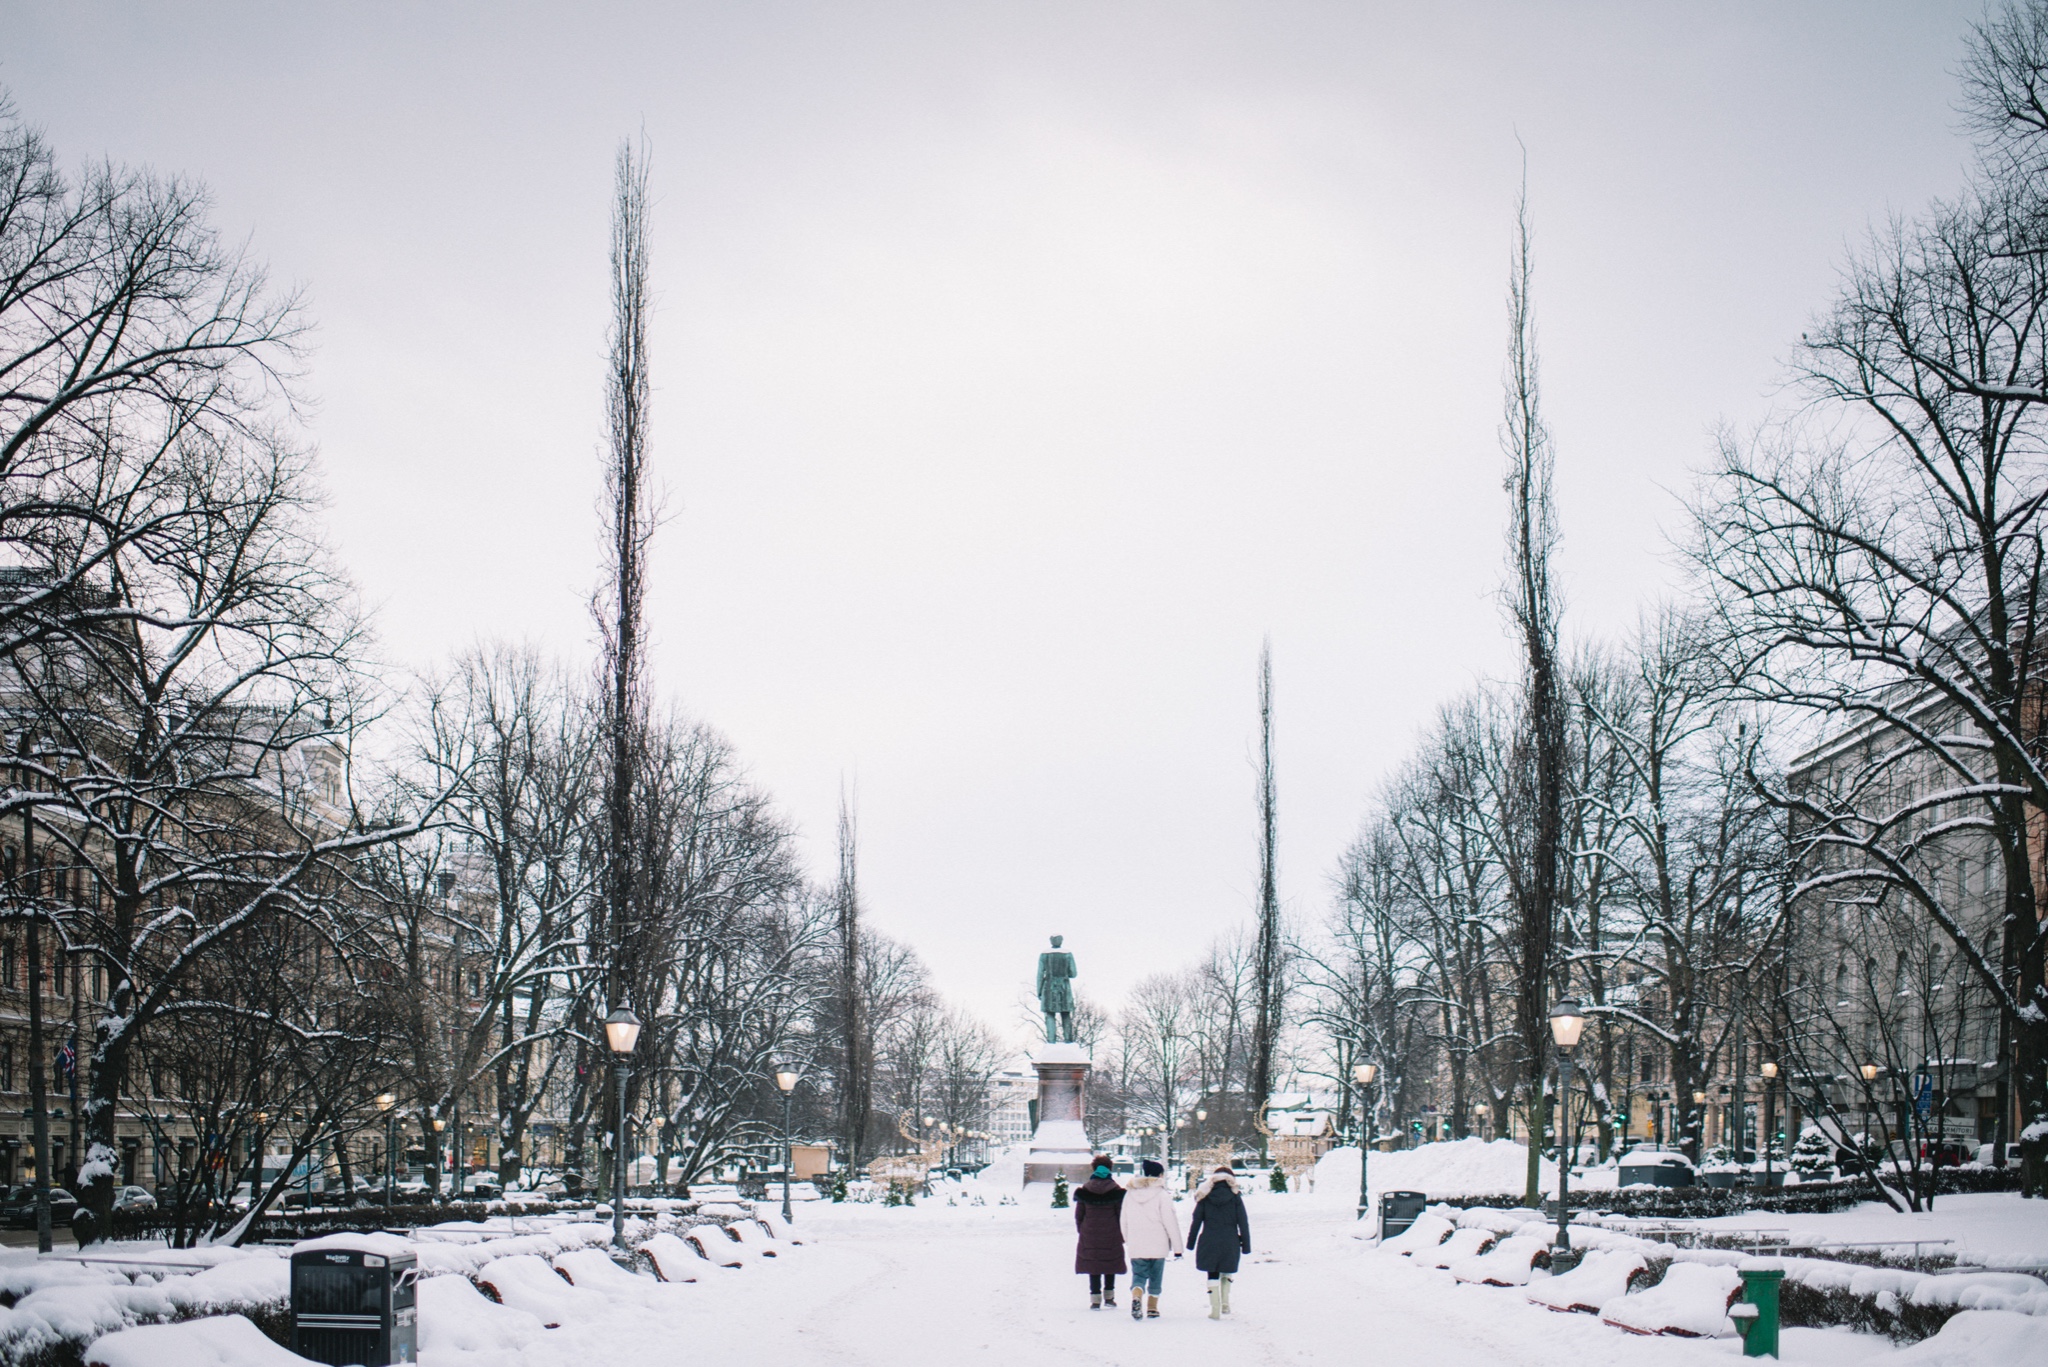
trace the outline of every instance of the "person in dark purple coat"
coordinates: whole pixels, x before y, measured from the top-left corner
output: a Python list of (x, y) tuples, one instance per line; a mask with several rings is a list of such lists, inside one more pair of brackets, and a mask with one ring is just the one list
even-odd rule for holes
[(1088, 1275), (1092, 1309), (1115, 1305), (1115, 1278), (1126, 1271), (1120, 1213), (1126, 1190), (1113, 1179), (1109, 1158), (1099, 1155), (1093, 1160), (1091, 1177), (1074, 1191), (1072, 1201), (1077, 1231), (1076, 1273)]

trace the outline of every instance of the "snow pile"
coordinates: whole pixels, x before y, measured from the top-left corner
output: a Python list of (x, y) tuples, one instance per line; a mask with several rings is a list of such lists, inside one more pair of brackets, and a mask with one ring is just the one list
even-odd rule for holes
[(1733, 1267), (1696, 1262), (1674, 1262), (1656, 1286), (1624, 1296), (1601, 1306), (1602, 1321), (1641, 1334), (1668, 1334), (1696, 1337), (1729, 1337), (1736, 1332), (1726, 1310), (1741, 1289), (1741, 1278)]
[(1585, 1253), (1577, 1267), (1567, 1272), (1532, 1283), (1525, 1293), (1530, 1301), (1563, 1312), (1598, 1313), (1609, 1302), (1617, 1301), (1627, 1293), (1629, 1278), (1646, 1268), (1647, 1260), (1642, 1253), (1623, 1249), (1596, 1249)]
[(1457, 1280), (1496, 1286), (1511, 1287), (1526, 1285), (1539, 1258), (1547, 1257), (1549, 1245), (1545, 1240), (1524, 1235), (1512, 1235), (1502, 1239), (1482, 1254), (1452, 1261), (1448, 1269)]
[[(1386, 1191), (1419, 1191), (1433, 1197), (1481, 1195), (1518, 1196), (1526, 1187), (1527, 1147), (1512, 1141), (1469, 1138), (1370, 1154), (1367, 1176), (1374, 1200)], [(1359, 1186), (1359, 1152), (1355, 1146), (1331, 1149), (1316, 1165), (1312, 1200), (1326, 1204), (1355, 1205)], [(1554, 1163), (1543, 1159), (1540, 1169), (1542, 1190), (1550, 1193), (1556, 1189), (1557, 1175)]]
[(236, 1315), (127, 1329), (100, 1338), (85, 1352), (86, 1367), (308, 1367), (309, 1361), (272, 1342), (249, 1319)]
[(1937, 1333), (1919, 1343), (1880, 1359), (1885, 1367), (2000, 1367), (2040, 1367), (2048, 1362), (2048, 1327), (2035, 1317), (1999, 1310), (1966, 1310), (1951, 1318)]

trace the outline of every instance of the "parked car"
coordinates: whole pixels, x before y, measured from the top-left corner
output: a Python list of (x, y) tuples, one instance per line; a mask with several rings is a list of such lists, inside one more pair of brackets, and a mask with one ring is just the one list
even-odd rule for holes
[(1685, 1187), (1698, 1185), (1698, 1178), (1692, 1164), (1684, 1155), (1661, 1150), (1639, 1149), (1621, 1155), (1618, 1160), (1618, 1185), (1622, 1187), (1645, 1185), (1665, 1187)]
[(113, 1208), (117, 1211), (132, 1211), (143, 1212), (156, 1210), (158, 1203), (152, 1194), (146, 1189), (138, 1185), (126, 1185), (117, 1189), (114, 1195)]
[[(33, 1185), (23, 1184), (10, 1188), (0, 1206), (0, 1212), (9, 1228), (33, 1228), (36, 1224), (35, 1189)], [(49, 1192), (52, 1226), (60, 1229), (68, 1226), (78, 1204), (74, 1196), (65, 1189), (52, 1187)]]
[(465, 1190), (470, 1199), (491, 1200), (499, 1199), (503, 1194), (503, 1186), (494, 1179), (475, 1177), (468, 1180)]

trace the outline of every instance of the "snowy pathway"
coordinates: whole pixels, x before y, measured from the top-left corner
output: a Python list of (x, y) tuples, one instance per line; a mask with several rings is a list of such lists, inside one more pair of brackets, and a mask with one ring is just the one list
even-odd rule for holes
[[(1189, 1261), (1169, 1265), (1161, 1320), (1133, 1323), (1126, 1309), (1090, 1311), (1083, 1279), (1071, 1273), (1071, 1216), (1051, 1210), (812, 1207), (799, 1211), (798, 1223), (824, 1241), (792, 1252), (784, 1265), (731, 1273), (710, 1287), (684, 1323), (654, 1341), (599, 1333), (607, 1367), (691, 1361), (776, 1364), (780, 1367), (943, 1367), (959, 1364), (1100, 1364), (1117, 1367), (1248, 1367), (1252, 1364), (1415, 1364), (1419, 1367), (1673, 1367), (1739, 1361), (1738, 1343), (1638, 1338), (1598, 1324), (1589, 1317), (1552, 1314), (1504, 1290), (1460, 1286), (1356, 1242), (1343, 1212), (1278, 1199), (1253, 1202), (1254, 1254), (1237, 1282), (1233, 1316), (1220, 1324), (1208, 1321), (1201, 1280)], [(1785, 1360), (1822, 1367), (1863, 1363), (1884, 1345), (1868, 1338), (1797, 1330)]]

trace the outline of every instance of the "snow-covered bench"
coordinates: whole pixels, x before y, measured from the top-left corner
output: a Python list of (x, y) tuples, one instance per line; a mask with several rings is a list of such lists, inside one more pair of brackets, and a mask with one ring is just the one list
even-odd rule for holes
[(783, 1220), (779, 1213), (765, 1206), (757, 1207), (757, 1218), (771, 1237), (785, 1243), (800, 1246), (813, 1241), (799, 1234), (789, 1222)]
[(1539, 1262), (1547, 1265), (1550, 1246), (1545, 1239), (1518, 1234), (1503, 1238), (1482, 1254), (1453, 1260), (1447, 1268), (1459, 1281), (1506, 1287), (1518, 1287), (1528, 1284), (1533, 1269)]
[(491, 1354), (523, 1349), (545, 1331), (541, 1320), (531, 1313), (490, 1301), (463, 1275), (443, 1275), (424, 1278), (418, 1283), (419, 1347), (422, 1351)]
[(482, 1267), (475, 1276), (476, 1283), (495, 1296), (500, 1303), (533, 1314), (551, 1329), (571, 1320), (596, 1318), (608, 1308), (605, 1299), (586, 1289), (574, 1287), (537, 1254), (521, 1254), (498, 1259)]
[(719, 1266), (737, 1268), (746, 1266), (751, 1260), (746, 1249), (729, 1234), (724, 1226), (713, 1224), (701, 1224), (686, 1230), (681, 1237), (695, 1247), (704, 1258)]
[(554, 1268), (575, 1287), (591, 1290), (615, 1302), (653, 1307), (669, 1304), (672, 1297), (683, 1294), (679, 1289), (657, 1280), (636, 1275), (614, 1261), (608, 1252), (597, 1249), (583, 1249), (560, 1254), (554, 1260)]
[(699, 1270), (705, 1266), (705, 1258), (697, 1248), (669, 1233), (658, 1233), (638, 1246), (638, 1251), (647, 1255), (657, 1274), (663, 1281), (672, 1283), (695, 1282)]
[(764, 1258), (779, 1256), (784, 1246), (773, 1238), (761, 1222), (754, 1220), (743, 1220), (728, 1226), (728, 1231), (742, 1247), (749, 1252)]
[(1622, 1296), (1601, 1306), (1602, 1322), (1640, 1334), (1660, 1334), (1693, 1337), (1728, 1337), (1737, 1332), (1726, 1311), (1741, 1291), (1741, 1278), (1733, 1266), (1686, 1261), (1672, 1263), (1658, 1285)]
[(1456, 1229), (1448, 1239), (1436, 1247), (1417, 1254), (1414, 1259), (1418, 1265), (1447, 1270), (1453, 1263), (1485, 1253), (1496, 1242), (1497, 1236), (1491, 1231), (1478, 1228)]
[(1645, 1270), (1648, 1260), (1640, 1253), (1623, 1249), (1595, 1249), (1585, 1253), (1577, 1266), (1567, 1272), (1529, 1284), (1525, 1294), (1530, 1301), (1561, 1312), (1599, 1313), (1603, 1306), (1627, 1294), (1631, 1278)]
[(1450, 1220), (1441, 1215), (1425, 1212), (1417, 1217), (1407, 1230), (1386, 1240), (1380, 1247), (1384, 1250), (1407, 1256), (1421, 1254), (1435, 1249), (1456, 1228)]

